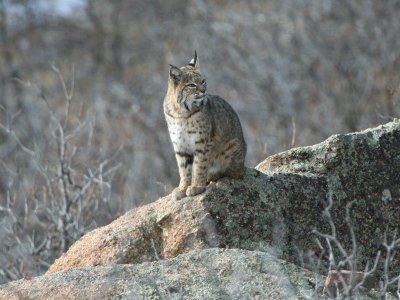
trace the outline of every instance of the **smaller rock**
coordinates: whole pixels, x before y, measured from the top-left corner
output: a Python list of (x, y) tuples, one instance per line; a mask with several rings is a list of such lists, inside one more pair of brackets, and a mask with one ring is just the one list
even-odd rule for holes
[(279, 259), (270, 254), (256, 251), (213, 249), (190, 252), (171, 259), (132, 265), (120, 265), (89, 267), (81, 267), (62, 271), (27, 280), (16, 281), (0, 286), (0, 299), (99, 299), (205, 299), (311, 299), (316, 295), (315, 286), (322, 286), (322, 280), (315, 282), (316, 276), (310, 272)]

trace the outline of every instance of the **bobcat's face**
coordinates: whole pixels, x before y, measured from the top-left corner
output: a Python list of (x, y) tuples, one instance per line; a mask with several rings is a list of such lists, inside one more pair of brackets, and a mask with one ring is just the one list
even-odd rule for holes
[(206, 100), (206, 79), (200, 72), (197, 68), (197, 58), (195, 57), (188, 65), (180, 68), (170, 65), (169, 76), (169, 83), (168, 88), (170, 93), (171, 91), (175, 96), (176, 102), (180, 109), (186, 110), (187, 112), (191, 112), (199, 109), (205, 104)]

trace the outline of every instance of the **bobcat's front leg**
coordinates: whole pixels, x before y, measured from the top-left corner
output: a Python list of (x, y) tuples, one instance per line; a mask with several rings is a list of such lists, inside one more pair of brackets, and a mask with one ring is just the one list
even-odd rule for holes
[(193, 166), (193, 171), (191, 185), (187, 188), (186, 193), (187, 196), (193, 196), (201, 193), (205, 191), (206, 187), (209, 160), (206, 154), (207, 152), (203, 150), (197, 150), (194, 157)]
[(176, 158), (178, 165), (180, 180), (179, 186), (174, 189), (172, 193), (172, 195), (173, 199), (178, 200), (182, 199), (186, 196), (186, 192), (188, 187), (191, 183), (191, 179), (193, 159), (193, 155), (190, 155), (186, 153), (176, 152)]

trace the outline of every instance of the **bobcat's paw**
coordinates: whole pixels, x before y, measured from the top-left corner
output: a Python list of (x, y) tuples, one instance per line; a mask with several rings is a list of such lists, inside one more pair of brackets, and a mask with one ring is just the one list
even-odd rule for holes
[(186, 196), (194, 196), (199, 194), (205, 191), (206, 189), (206, 187), (204, 186), (189, 186), (186, 191)]
[(186, 197), (186, 189), (178, 187), (176, 187), (172, 192), (172, 199), (175, 200), (179, 200), (185, 197)]

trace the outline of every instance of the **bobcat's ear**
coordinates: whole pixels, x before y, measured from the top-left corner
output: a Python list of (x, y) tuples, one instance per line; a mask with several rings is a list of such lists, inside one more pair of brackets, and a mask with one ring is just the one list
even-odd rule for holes
[(193, 67), (195, 68), (198, 68), (198, 61), (197, 52), (195, 49), (195, 53), (194, 56), (190, 62), (189, 61), (188, 65)]
[(174, 66), (170, 64), (169, 73), (169, 78), (176, 84), (178, 84), (180, 81), (182, 76), (182, 72), (179, 68)]

